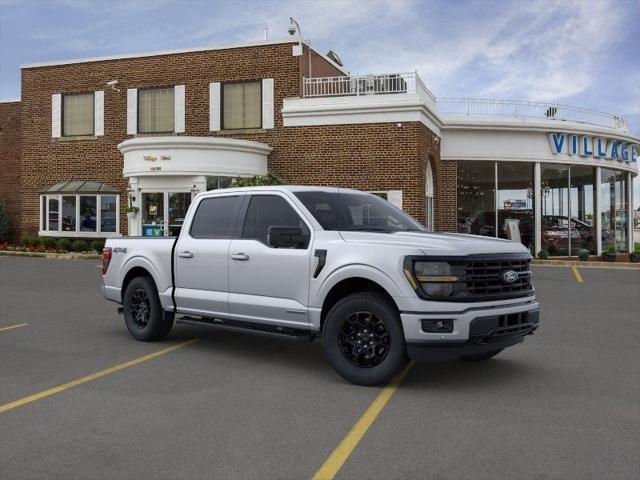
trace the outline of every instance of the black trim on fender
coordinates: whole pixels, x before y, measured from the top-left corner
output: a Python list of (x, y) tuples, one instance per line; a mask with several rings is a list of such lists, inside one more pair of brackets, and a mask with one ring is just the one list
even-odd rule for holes
[(314, 279), (317, 278), (320, 273), (324, 267), (326, 263), (327, 250), (325, 249), (316, 249), (314, 253), (314, 256), (318, 258), (318, 263), (314, 272), (313, 277)]

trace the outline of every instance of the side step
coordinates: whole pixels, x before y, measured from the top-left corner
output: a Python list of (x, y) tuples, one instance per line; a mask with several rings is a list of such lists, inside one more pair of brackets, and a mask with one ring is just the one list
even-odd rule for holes
[(307, 331), (283, 327), (246, 322), (206, 317), (198, 317), (182, 316), (176, 319), (177, 324), (199, 325), (211, 327), (223, 330), (252, 334), (261, 336), (276, 337), (298, 342), (312, 342), (316, 336), (315, 334)]

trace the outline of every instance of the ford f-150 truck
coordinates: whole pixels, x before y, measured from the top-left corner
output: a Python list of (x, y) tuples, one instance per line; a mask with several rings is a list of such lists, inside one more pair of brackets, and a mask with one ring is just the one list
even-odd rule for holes
[(137, 340), (150, 341), (165, 338), (175, 321), (299, 340), (311, 340), (321, 336), (326, 357), (338, 373), (355, 384), (370, 385), (384, 383), (404, 368), (409, 358), (431, 360), (459, 358), (476, 361), (489, 359), (508, 347), (519, 343), (539, 326), (539, 308), (532, 283), (529, 252), (521, 243), (470, 235), (431, 233), (407, 214), (380, 197), (355, 190), (304, 186), (266, 186), (216, 190), (199, 194), (193, 199), (178, 238), (126, 238), (108, 239), (101, 259), (105, 298), (120, 304), (129, 333)]

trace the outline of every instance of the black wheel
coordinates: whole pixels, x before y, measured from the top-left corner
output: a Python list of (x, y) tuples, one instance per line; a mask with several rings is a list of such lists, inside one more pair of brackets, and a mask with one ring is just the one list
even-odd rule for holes
[(397, 311), (387, 298), (380, 294), (372, 292), (363, 292), (350, 295), (337, 302), (328, 313), (323, 327), (323, 349), (330, 363), (339, 374), (351, 382), (360, 385), (378, 385), (388, 381), (401, 371), (408, 362), (404, 335), (399, 315)]
[(155, 285), (152, 279), (148, 277), (137, 277), (130, 282), (125, 290), (123, 310), (126, 325), (131, 335), (136, 339), (142, 341), (153, 341), (162, 339), (169, 333), (173, 325), (173, 314), (165, 313), (162, 308), (160, 303)]
[(504, 350), (502, 349), (492, 351), (478, 354), (466, 355), (459, 357), (466, 361), (471, 361), (475, 362), (487, 360), (493, 358)]

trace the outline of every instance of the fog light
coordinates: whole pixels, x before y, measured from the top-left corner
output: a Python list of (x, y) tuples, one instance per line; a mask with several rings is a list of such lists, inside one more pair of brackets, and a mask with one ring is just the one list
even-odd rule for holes
[(449, 333), (453, 332), (453, 319), (421, 319), (422, 327), (422, 331), (429, 333)]

